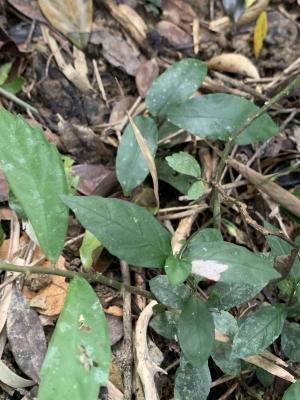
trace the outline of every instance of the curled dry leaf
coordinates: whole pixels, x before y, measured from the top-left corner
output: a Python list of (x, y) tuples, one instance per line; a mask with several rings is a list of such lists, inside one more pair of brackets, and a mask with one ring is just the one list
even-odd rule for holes
[[(36, 292), (32, 290), (25, 285), (23, 289), (23, 294), (26, 298), (30, 300), (30, 306), (39, 308), (39, 313), (48, 316), (54, 316), (59, 315), (63, 306), (68, 284), (63, 277), (52, 275), (51, 280), (47, 286), (42, 288)], [(64, 269), (64, 259), (61, 255), (57, 263), (57, 268)], [(43, 265), (44, 268), (50, 267), (50, 264), (47, 260)], [(37, 252), (36, 254), (36, 260), (38, 257)]]
[(224, 53), (214, 57), (209, 60), (207, 64), (210, 69), (227, 72), (240, 74), (254, 79), (259, 79), (260, 77), (257, 69), (253, 63), (246, 57), (242, 55), (233, 53)]
[(83, 48), (87, 45), (92, 26), (93, 3), (92, 0), (66, 0), (62, 2), (61, 0), (37, 0), (42, 11), (45, 16), (55, 28), (68, 37), (74, 44), (80, 48)]
[(193, 39), (191, 35), (190, 35), (182, 29), (173, 23), (168, 21), (162, 20), (164, 21), (160, 21), (156, 26), (156, 29), (159, 34), (166, 39), (174, 48), (178, 49), (182, 49), (189, 48), (193, 46)]
[(18, 288), (14, 285), (7, 321), (7, 336), (16, 362), (23, 372), (37, 383), (39, 380), (39, 373), (47, 348), (45, 334), (37, 314), (33, 309), (29, 308), (26, 302)]
[(163, 15), (168, 19), (172, 21), (177, 24), (181, 21), (191, 23), (197, 16), (192, 7), (189, 3), (181, 0), (163, 0), (161, 6), (161, 7), (163, 11)]
[(145, 97), (145, 96), (153, 81), (158, 75), (159, 73), (159, 68), (157, 63), (155, 59), (154, 58), (141, 64), (135, 76), (136, 84), (139, 94), (141, 97)]

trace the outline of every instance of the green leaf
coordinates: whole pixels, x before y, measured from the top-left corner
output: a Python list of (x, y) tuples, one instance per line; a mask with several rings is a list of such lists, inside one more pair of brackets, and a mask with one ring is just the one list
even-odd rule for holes
[(188, 362), (195, 367), (199, 367), (205, 363), (209, 357), (211, 353), (214, 341), (214, 326), (213, 319), (205, 303), (196, 296), (192, 296), (184, 303), (178, 323), (178, 338), (183, 354)]
[[(233, 358), (231, 354), (232, 350), (232, 346), (231, 342), (221, 342), (215, 340), (211, 355), (213, 359), (216, 364), (223, 372), (234, 376), (239, 374), (241, 370), (241, 361), (237, 358)], [(213, 312), (212, 314), (216, 330), (226, 335), (232, 340), (237, 332), (238, 328), (237, 322), (233, 316), (228, 312), (222, 311), (220, 312)]]
[(283, 328), (281, 338), (281, 348), (284, 354), (291, 360), (295, 362), (300, 362), (300, 324), (296, 323), (290, 323), (286, 321)]
[(153, 116), (161, 115), (165, 115), (167, 110), (170, 105), (177, 104), (189, 98), (201, 85), (207, 73), (207, 66), (200, 60), (186, 58), (174, 64), (170, 67), (162, 74), (158, 78), (154, 80), (145, 98), (147, 107)]
[[(201, 242), (193, 238), (188, 243), (184, 256), (192, 260), (192, 270), (194, 274), (196, 269), (200, 271), (198, 273), (201, 277), (201, 268), (196, 267), (199, 265), (206, 269), (213, 263), (215, 270), (220, 272), (219, 279), (214, 279), (228, 284), (237, 283), (244, 284), (244, 283), (261, 288), (265, 286), (269, 281), (280, 277), (279, 273), (275, 270), (269, 260), (255, 254), (243, 247), (227, 242)], [(245, 283), (245, 276), (248, 277)]]
[(285, 318), (287, 313), (286, 306), (282, 304), (273, 306), (269, 305), (264, 305), (245, 319), (240, 326), (239, 330), (234, 339), (233, 343), (232, 356), (235, 357), (244, 357), (258, 354), (262, 352), (277, 339), (282, 330)]
[(150, 325), (151, 328), (155, 330), (158, 334), (170, 340), (174, 340), (176, 336), (177, 332), (177, 324), (179, 317), (179, 316), (176, 312), (168, 311), (164, 311), (156, 314), (154, 316), (151, 320)]
[(194, 183), (193, 183), (191, 187), (189, 189), (187, 194), (187, 198), (190, 200), (195, 200), (199, 199), (199, 197), (203, 195), (204, 191), (204, 186), (203, 182), (199, 181), (198, 181)]
[(28, 125), (22, 117), (13, 115), (0, 107), (0, 158), (3, 171), (13, 192), (31, 223), (41, 247), (47, 258), (54, 262), (58, 259), (64, 244), (68, 222), (68, 210), (61, 200), (60, 195), (67, 193), (67, 184), (59, 154), (54, 146), (48, 143), (41, 130)]
[(214, 228), (207, 228), (199, 230), (191, 236), (188, 242), (188, 247), (191, 248), (195, 248), (199, 245), (201, 245), (205, 242), (217, 242), (221, 241), (222, 242), (223, 240), (222, 236), (219, 230)]
[(149, 283), (151, 292), (154, 294), (158, 301), (168, 307), (181, 309), (186, 299), (191, 295), (191, 291), (184, 285), (180, 285), (176, 287), (172, 286), (167, 276), (165, 275), (160, 275), (152, 279), (151, 279)]
[(163, 159), (156, 159), (156, 164), (157, 172), (159, 180), (161, 180), (167, 183), (183, 194), (187, 195), (190, 186), (197, 180), (193, 177), (184, 175), (185, 174), (179, 174), (170, 167), (167, 162)]
[(156, 268), (163, 267), (167, 256), (171, 253), (170, 234), (148, 211), (136, 205), (122, 200), (111, 198), (104, 198), (96, 196), (81, 197), (63, 196), (62, 199), (74, 212), (82, 225), (94, 235), (110, 253), (127, 262), (135, 266)]
[(8, 92), (15, 94), (21, 91), (25, 80), (23, 77), (19, 76), (14, 80), (9, 82), (7, 82), (0, 86), (5, 90)]
[(201, 169), (197, 161), (189, 153), (185, 152), (178, 152), (180, 153), (175, 153), (170, 156), (166, 157), (166, 160), (171, 168), (172, 168), (176, 171), (183, 174), (192, 176), (197, 178), (201, 177)]
[(173, 286), (176, 286), (184, 282), (188, 277), (191, 273), (192, 267), (192, 265), (190, 261), (184, 259), (180, 259), (176, 256), (170, 255), (171, 256), (167, 257), (166, 262), (164, 267), (169, 280)]
[(4, 63), (6, 64), (1, 65), (0, 70), (0, 85), (2, 86), (5, 82), (7, 79), (9, 75), (10, 69), (11, 71), (12, 63), (10, 62), (8, 63)]
[(250, 284), (245, 281), (240, 283), (231, 283), (217, 282), (213, 289), (213, 290), (209, 297), (208, 302), (209, 306), (217, 309), (227, 310), (233, 307), (241, 304), (251, 299), (260, 292), (260, 290), (266, 285), (260, 282), (256, 285)]
[(296, 382), (289, 387), (284, 394), (283, 399), (281, 400), (299, 400), (300, 396), (300, 380)]
[(83, 241), (79, 250), (80, 256), (81, 261), (84, 268), (86, 269), (90, 269), (93, 265), (94, 260), (93, 257), (96, 251), (100, 254), (102, 249), (102, 246), (100, 241), (91, 233), (87, 230), (86, 229), (84, 236)]
[(176, 373), (174, 393), (174, 400), (206, 400), (209, 394), (210, 390), (211, 381), (211, 377), (207, 362), (199, 367), (194, 367), (189, 364), (185, 362), (181, 361), (180, 367), (177, 369)]
[[(118, 180), (120, 183), (125, 194), (128, 195), (135, 188), (143, 182), (149, 173), (148, 165), (144, 157), (136, 140), (131, 124), (128, 124), (124, 132), (117, 152), (116, 165), (116, 172)], [(153, 156), (155, 155), (157, 147), (157, 138), (158, 134), (156, 125), (153, 119), (148, 117), (136, 117), (134, 121), (143, 136), (146, 140)]]
[(255, 372), (257, 377), (260, 382), (264, 387), (268, 387), (272, 385), (274, 381), (274, 375), (273, 375), (267, 371), (261, 368), (257, 367)]
[(90, 285), (82, 277), (76, 277), (70, 282), (64, 306), (57, 323), (41, 370), (41, 381), (38, 394), (38, 400), (64, 400), (68, 399), (77, 400), (97, 400), (100, 385), (107, 385), (110, 363), (110, 342), (107, 323), (99, 300)]
[[(217, 138), (225, 141), (253, 115), (258, 112), (259, 108), (249, 101), (241, 97), (227, 94), (208, 94), (188, 100), (180, 104), (168, 108), (167, 117), (169, 121), (180, 128), (184, 129), (201, 138)], [(277, 134), (279, 129), (268, 115), (264, 114), (252, 123), (250, 127), (243, 131), (236, 141), (237, 144), (250, 144), (265, 140)]]

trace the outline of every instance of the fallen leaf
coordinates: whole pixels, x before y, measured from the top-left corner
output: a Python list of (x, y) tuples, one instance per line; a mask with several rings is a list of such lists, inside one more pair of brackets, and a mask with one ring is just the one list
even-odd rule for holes
[(0, 170), (0, 202), (3, 202), (8, 200), (9, 188), (8, 184), (4, 175), (1, 169)]
[(126, 96), (121, 99), (121, 100), (114, 103), (109, 119), (109, 124), (111, 124), (113, 129), (119, 131), (123, 129), (124, 125), (124, 120), (126, 119), (127, 121), (127, 113), (133, 105), (136, 99), (135, 97), (131, 96)]
[[(51, 281), (49, 285), (38, 290), (37, 292), (29, 289), (26, 285), (25, 287), (24, 285), (22, 293), (30, 302), (30, 306), (37, 307), (40, 314), (48, 316), (54, 316), (59, 315), (63, 307), (64, 303), (65, 296), (67, 291), (68, 285), (64, 277), (59, 276), (55, 275), (51, 275)], [(61, 255), (57, 263), (57, 268), (64, 270), (64, 259)], [(47, 261), (43, 262), (43, 267), (47, 268), (50, 267), (50, 263)], [(36, 260), (38, 258), (37, 253), (35, 256)]]
[(17, 389), (33, 386), (35, 383), (34, 381), (22, 378), (7, 367), (5, 363), (1, 360), (0, 361), (0, 381), (12, 388)]
[(29, 308), (26, 302), (18, 288), (14, 285), (7, 320), (7, 336), (16, 362), (22, 371), (33, 380), (38, 383), (39, 379), (39, 373), (47, 348), (45, 334), (37, 314), (33, 309)]
[(257, 69), (253, 63), (246, 57), (242, 55), (233, 53), (224, 53), (217, 56), (212, 57), (207, 63), (209, 69), (211, 69), (233, 73), (237, 73), (255, 79), (259, 79), (260, 77)]
[(40, 11), (39, 7), (36, 1), (34, 0), (30, 1), (18, 0), (8, 0), (8, 1), (15, 9), (28, 18), (41, 22), (45, 22), (45, 20), (43, 16)]
[(140, 56), (140, 52), (134, 46), (130, 44), (122, 38), (118, 36), (112, 34), (106, 31), (97, 31), (92, 34), (91, 41), (94, 44), (101, 44), (104, 58), (112, 65), (126, 72), (128, 75), (135, 76), (139, 67), (141, 63)]
[(107, 324), (108, 322), (109, 333), (111, 344), (112, 346), (122, 339), (124, 333), (123, 328), (123, 323), (121, 318), (108, 314), (106, 316)]
[(85, 48), (88, 42), (92, 26), (93, 8), (93, 4), (92, 0), (67, 0), (63, 1), (57, 0), (38, 0), (39, 5), (44, 15), (56, 29), (68, 37), (74, 44), (80, 48)]
[(164, 17), (170, 17), (171, 21), (175, 22), (177, 20), (178, 22), (182, 21), (185, 22), (192, 23), (193, 21), (197, 16), (191, 5), (187, 2), (180, 0), (163, 0), (162, 2), (161, 9), (162, 7)]
[(158, 75), (159, 73), (159, 68), (155, 58), (152, 59), (147, 61), (141, 64), (135, 76), (136, 84), (139, 94), (141, 97), (145, 97), (145, 96), (153, 81)]
[(245, 0), (222, 0), (222, 1), (226, 14), (235, 22), (240, 18), (244, 11), (245, 5)]
[(105, 309), (104, 310), (105, 313), (108, 314), (118, 317), (122, 317), (123, 315), (123, 309), (117, 306), (111, 306)]
[(193, 47), (193, 40), (192, 35), (189, 34), (179, 27), (173, 23), (165, 20), (161, 20), (155, 27), (158, 33), (168, 41), (174, 48), (179, 49), (183, 49)]
[(254, 51), (255, 57), (258, 58), (262, 49), (264, 40), (267, 34), (268, 28), (267, 14), (264, 10), (259, 16), (256, 23), (254, 31), (254, 37), (253, 41)]
[(118, 184), (115, 173), (114, 169), (105, 166), (100, 164), (96, 165), (88, 164), (79, 164), (72, 167), (72, 174), (75, 176), (79, 176), (79, 184), (76, 190), (85, 195), (97, 194), (105, 197), (111, 193)]
[(77, 162), (92, 163), (100, 163), (105, 159), (110, 159), (112, 156), (112, 152), (105, 145), (101, 140), (99, 136), (94, 133), (93, 130), (87, 127), (78, 125), (72, 124), (62, 119), (58, 124), (59, 132), (63, 143), (66, 148), (67, 152), (71, 153), (75, 157)]

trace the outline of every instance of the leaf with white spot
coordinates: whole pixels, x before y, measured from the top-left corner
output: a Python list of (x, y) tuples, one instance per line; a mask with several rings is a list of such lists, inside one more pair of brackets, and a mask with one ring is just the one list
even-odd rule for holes
[(274, 306), (268, 305), (263, 305), (256, 311), (248, 316), (242, 323), (233, 341), (232, 356), (235, 357), (245, 357), (258, 354), (262, 352), (277, 339), (281, 333), (285, 319), (287, 314), (287, 310), (285, 304), (279, 304)]
[[(128, 124), (123, 133), (117, 153), (116, 164), (116, 172), (118, 180), (120, 183), (125, 194), (126, 195), (130, 194), (132, 190), (142, 183), (150, 172), (146, 161), (140, 149), (133, 131), (131, 124)], [(157, 136), (158, 136), (156, 124), (152, 118), (143, 116), (134, 118), (134, 121), (136, 125), (146, 141), (153, 156), (155, 156), (157, 145)]]
[(222, 241), (214, 242), (201, 242), (193, 237), (188, 243), (184, 256), (195, 262), (200, 259), (202, 262), (202, 270), (207, 273), (206, 268), (210, 265), (212, 270), (212, 264), (204, 264), (203, 263), (205, 261), (215, 262), (215, 269), (220, 272), (219, 280), (225, 283), (239, 283), (243, 284), (245, 281), (245, 277), (247, 277), (247, 283), (256, 286), (264, 287), (269, 281), (280, 277), (279, 273), (275, 270), (269, 260), (255, 254), (243, 247), (227, 242)]
[[(188, 131), (196, 136), (203, 138), (217, 138), (225, 141), (229, 139), (235, 131), (243, 126), (247, 120), (259, 111), (259, 108), (250, 101), (241, 97), (227, 94), (211, 94), (195, 97), (168, 108), (167, 113), (168, 120), (173, 124)], [(264, 114), (258, 118), (247, 128), (242, 132), (236, 140), (236, 144), (251, 144), (266, 140), (274, 135), (278, 134), (278, 128), (270, 116)]]
[(103, 198), (99, 196), (78, 197), (68, 196), (62, 196), (63, 201), (72, 209), (83, 226), (91, 232), (102, 244), (110, 253), (125, 261), (135, 266), (156, 268), (163, 267), (166, 259), (171, 252), (170, 234), (150, 213), (143, 208), (126, 201), (112, 198)]
[(38, 400), (64, 400), (68, 399), (77, 400), (97, 400), (100, 386), (107, 384), (110, 364), (110, 343), (107, 322), (98, 298), (88, 282), (79, 276), (72, 280), (69, 286), (64, 306), (51, 339), (41, 372), (41, 381), (38, 394)]
[(217, 262), (213, 260), (203, 260), (199, 259), (201, 260), (193, 260), (192, 263), (192, 272), (195, 274), (214, 281), (218, 281), (221, 277), (221, 273), (227, 270), (228, 269), (228, 265)]
[(182, 359), (181, 360), (180, 366), (177, 370), (176, 373), (174, 393), (174, 400), (206, 400), (209, 394), (210, 390), (211, 381), (211, 377), (207, 362), (199, 367), (193, 367)]
[(199, 60), (186, 58), (174, 64), (170, 67), (162, 74), (158, 78), (153, 81), (151, 86), (147, 93), (145, 100), (148, 108), (152, 115), (157, 116), (165, 115), (169, 106), (180, 103), (190, 97), (201, 85), (207, 73), (207, 68), (206, 64)]
[(31, 127), (21, 116), (15, 116), (0, 107), (0, 160), (2, 168), (11, 189), (31, 223), (40, 245), (47, 258), (54, 262), (58, 259), (64, 244), (68, 222), (68, 210), (61, 200), (60, 195), (68, 193), (66, 178), (59, 154), (55, 146), (48, 143), (40, 129)]
[(213, 347), (214, 339), (214, 324), (213, 319), (205, 303), (196, 296), (194, 295), (187, 299), (187, 300), (183, 305), (182, 311), (178, 323), (178, 337), (179, 343), (185, 358), (193, 367), (198, 367), (204, 364), (210, 356)]

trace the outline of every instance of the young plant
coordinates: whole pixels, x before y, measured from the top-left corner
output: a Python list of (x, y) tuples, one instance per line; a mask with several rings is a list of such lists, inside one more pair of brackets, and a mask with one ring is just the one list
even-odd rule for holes
[[(100, 386), (108, 383), (110, 349), (107, 324), (98, 298), (84, 276), (121, 288), (135, 290), (98, 274), (88, 275), (55, 269), (55, 264), (63, 248), (67, 229), (69, 208), (73, 211), (80, 222), (97, 240), (95, 247), (102, 246), (119, 259), (139, 268), (164, 268), (167, 275), (159, 275), (150, 281), (151, 293), (139, 290), (147, 297), (155, 296), (159, 303), (151, 325), (159, 334), (178, 342), (181, 350), (180, 365), (176, 374), (174, 394), (176, 400), (206, 399), (210, 391), (211, 378), (208, 363), (209, 356), (224, 373), (238, 375), (251, 364), (258, 364), (260, 355), (282, 334), (282, 346), (287, 355), (293, 353), (288, 347), (300, 328), (284, 322), (300, 296), (294, 296), (300, 281), (297, 258), (290, 274), (294, 287), (288, 302), (274, 305), (264, 304), (244, 317), (235, 319), (228, 310), (254, 297), (271, 281), (281, 279), (281, 275), (273, 267), (273, 247), (269, 258), (262, 254), (255, 254), (243, 247), (224, 241), (217, 229), (203, 229), (192, 235), (178, 254), (173, 254), (170, 233), (147, 210), (127, 201), (96, 196), (81, 197), (69, 195), (68, 186), (61, 159), (56, 149), (47, 142), (40, 130), (29, 126), (20, 116), (16, 117), (0, 108), (0, 155), (1, 165), (12, 191), (20, 203), (33, 228), (41, 248), (53, 266), (47, 272), (72, 278), (66, 297), (64, 308), (59, 318), (42, 367), (38, 399), (42, 400), (66, 398), (96, 400)], [(146, 103), (151, 117), (137, 117), (134, 122), (147, 142), (154, 157), (157, 151), (159, 136), (158, 122), (170, 121), (175, 131), (181, 128), (200, 138), (217, 138), (231, 143), (248, 144), (267, 139), (277, 133), (278, 129), (270, 117), (262, 112), (251, 102), (239, 97), (222, 94), (206, 95), (190, 98), (203, 82), (206, 74), (206, 65), (199, 60), (185, 59), (173, 65), (153, 83), (146, 97)], [(148, 169), (131, 126), (127, 125), (117, 155), (117, 174), (124, 191), (127, 195), (147, 177)], [(180, 174), (194, 178), (191, 198), (198, 198), (203, 192), (200, 166), (190, 155), (181, 152), (167, 158), (167, 164)], [(215, 281), (214, 288), (207, 299), (199, 296), (198, 283), (205, 278)], [(299, 392), (299, 381), (289, 388), (285, 395), (285, 400), (294, 400)], [(21, 267), (0, 263), (1, 270), (23, 271)], [(23, 272), (46, 272), (35, 267), (24, 267)], [(284, 254), (289, 254), (291, 247), (282, 249)]]

